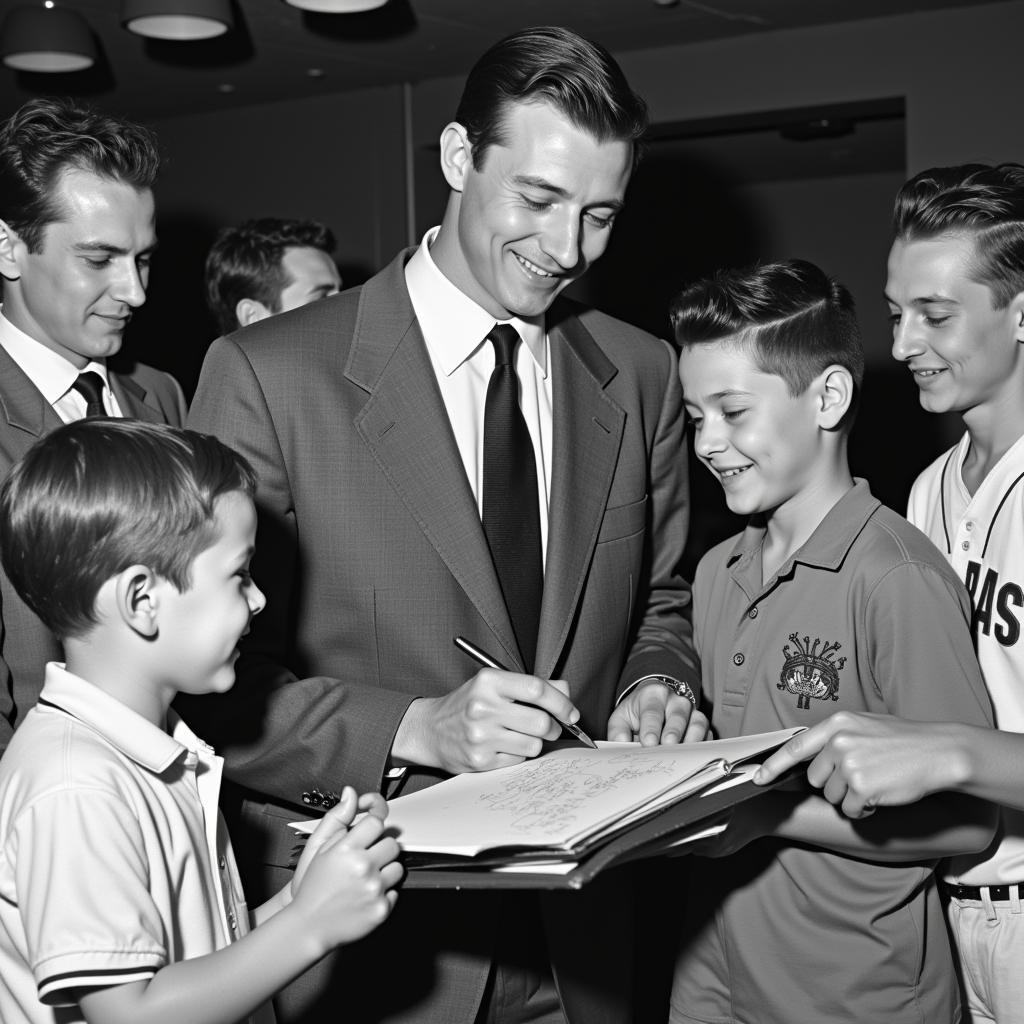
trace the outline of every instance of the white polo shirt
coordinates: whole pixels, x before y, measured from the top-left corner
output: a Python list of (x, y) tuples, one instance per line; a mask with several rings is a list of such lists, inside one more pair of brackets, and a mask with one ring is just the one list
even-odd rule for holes
[(59, 1015), (61, 1024), (82, 1020), (74, 990), (147, 980), (166, 964), (209, 954), (248, 931), (248, 915), (228, 837), (217, 807), (223, 761), (171, 711), (168, 734), (99, 689), (50, 662), (38, 705), (29, 711), (0, 762), (0, 1020), (5, 1024), (53, 1024), (59, 1018), (53, 1007), (76, 1007)]

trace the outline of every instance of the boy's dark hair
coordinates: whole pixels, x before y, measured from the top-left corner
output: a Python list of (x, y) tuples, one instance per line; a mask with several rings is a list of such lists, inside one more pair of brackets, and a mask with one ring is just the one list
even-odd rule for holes
[(454, 119), (465, 128), (472, 147), (473, 166), (480, 170), (488, 146), (504, 142), (506, 108), (514, 102), (546, 102), (552, 105), (576, 127), (600, 141), (622, 140), (632, 142), (634, 166), (639, 157), (638, 141), (648, 126), (647, 104), (629, 86), (619, 65), (605, 48), (562, 27), (546, 26), (523, 29), (496, 43), (477, 62), (469, 73)]
[(945, 233), (969, 234), (974, 240), (975, 250), (971, 278), (991, 288), (996, 308), (1005, 308), (1014, 296), (1024, 291), (1024, 165), (1005, 163), (995, 166), (973, 163), (923, 171), (906, 182), (897, 194), (893, 216), (895, 238), (909, 241), (932, 238)]
[(677, 342), (684, 348), (734, 337), (747, 345), (758, 368), (767, 373), (783, 378), (792, 396), (802, 394), (816, 377), (830, 365), (841, 365), (850, 372), (855, 384), (854, 408), (864, 376), (864, 354), (853, 298), (847, 289), (810, 262), (793, 259), (739, 270), (725, 270), (687, 286), (673, 303), (670, 314)]
[(239, 301), (246, 298), (260, 302), (272, 313), (279, 313), (281, 292), (290, 284), (282, 264), (286, 248), (301, 247), (315, 248), (330, 254), (335, 246), (334, 236), (328, 227), (316, 221), (272, 218), (250, 219), (236, 227), (226, 227), (219, 231), (207, 257), (205, 268), (207, 303), (223, 334), (237, 329), (236, 307)]
[(0, 490), (0, 558), (19, 595), (60, 640), (80, 635), (96, 623), (94, 605), (101, 584), (132, 564), (142, 564), (183, 591), (191, 585), (191, 566), (196, 556), (215, 542), (214, 503), (219, 496), (236, 490), (251, 496), (255, 493), (255, 473), (243, 457), (211, 436), (156, 423), (124, 419), (91, 418), (68, 423), (38, 441), (15, 466)]
[(155, 136), (149, 129), (64, 100), (40, 97), (27, 102), (0, 126), (0, 217), (21, 237), (30, 252), (39, 252), (45, 227), (64, 216), (56, 192), (62, 172), (69, 169), (83, 170), (131, 186), (140, 191), (152, 189), (160, 164)]

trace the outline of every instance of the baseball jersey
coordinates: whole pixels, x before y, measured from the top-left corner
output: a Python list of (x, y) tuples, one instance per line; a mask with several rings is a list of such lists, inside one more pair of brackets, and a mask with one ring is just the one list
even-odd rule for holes
[[(972, 624), (977, 652), (994, 709), (996, 725), (1007, 732), (1024, 732), (1024, 643), (1020, 632), (1024, 614), (1024, 437), (1018, 440), (989, 472), (972, 497), (963, 481), (962, 468), (970, 447), (969, 435), (965, 433), (959, 443), (928, 466), (913, 484), (907, 515), (943, 552), (967, 587), (973, 606)], [(955, 858), (948, 863), (948, 879), (967, 884), (982, 885), (1024, 882), (1024, 811), (1003, 808), (1001, 838), (984, 854)]]

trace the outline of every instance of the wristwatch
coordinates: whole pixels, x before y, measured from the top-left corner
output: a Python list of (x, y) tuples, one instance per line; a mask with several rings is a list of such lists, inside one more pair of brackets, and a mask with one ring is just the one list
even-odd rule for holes
[(652, 674), (641, 678), (634, 683), (631, 690), (647, 682), (657, 682), (667, 687), (677, 695), (688, 700), (692, 705), (696, 706), (696, 698), (690, 686), (685, 682), (666, 675)]

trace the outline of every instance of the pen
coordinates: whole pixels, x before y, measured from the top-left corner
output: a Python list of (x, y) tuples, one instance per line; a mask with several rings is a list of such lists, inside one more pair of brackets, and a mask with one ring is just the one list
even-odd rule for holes
[[(462, 636), (455, 636), (454, 644), (480, 664), (487, 667), (502, 671), (511, 671), (484, 651)], [(557, 720), (564, 730), (568, 731), (585, 745), (595, 749), (598, 745), (581, 729), (577, 725)]]

